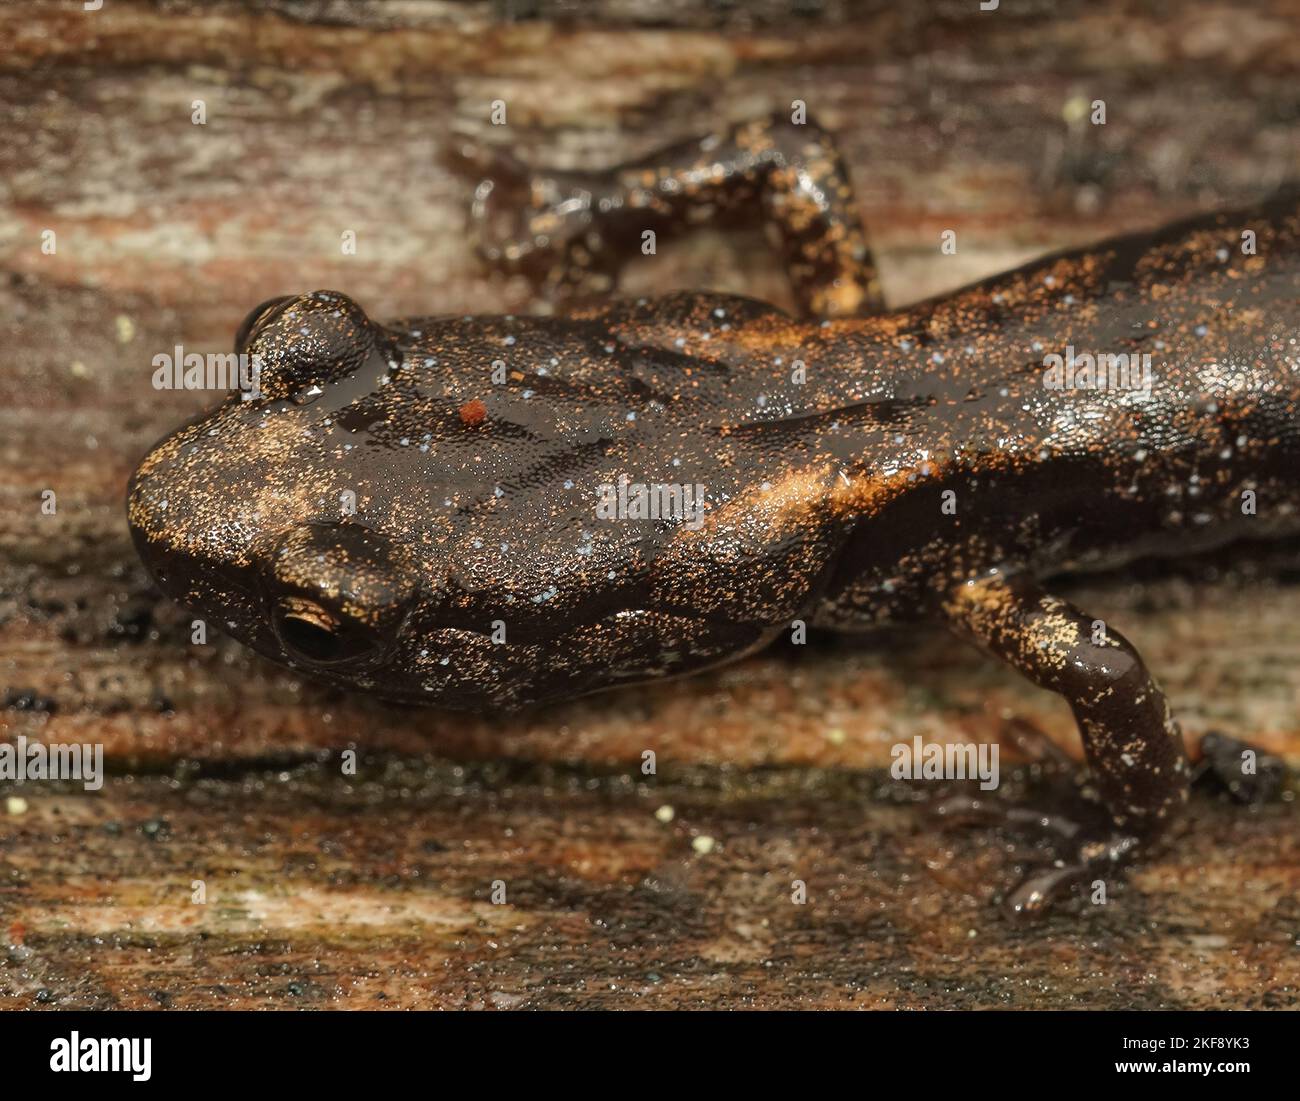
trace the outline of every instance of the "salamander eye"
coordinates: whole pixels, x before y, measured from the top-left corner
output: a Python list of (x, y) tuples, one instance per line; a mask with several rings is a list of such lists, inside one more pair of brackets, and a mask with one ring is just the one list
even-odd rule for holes
[(266, 301), (257, 306), (247, 315), (237, 331), (233, 347), (237, 353), (243, 353), (247, 351), (250, 341), (261, 326), (268, 323), (289, 303), (293, 301), (292, 296), (280, 296)]
[(373, 355), (382, 354), (380, 333), (357, 304), (339, 292), (319, 291), (310, 294), (267, 300), (248, 314), (236, 335), (235, 352), (249, 356), (257, 366), (260, 394), (274, 400), (290, 397), (314, 385), (322, 387), (359, 369)]
[(276, 601), (272, 616), (272, 624), (279, 642), (291, 656), (310, 664), (323, 665), (351, 661), (379, 650), (379, 640), (375, 632), (366, 626), (330, 610), (318, 602), (299, 596), (285, 596)]
[(417, 595), (418, 577), (407, 551), (381, 534), (354, 523), (308, 523), (285, 531), (264, 564), (264, 604), (275, 636), (286, 653), (296, 660), (318, 666), (380, 658), (391, 648)]

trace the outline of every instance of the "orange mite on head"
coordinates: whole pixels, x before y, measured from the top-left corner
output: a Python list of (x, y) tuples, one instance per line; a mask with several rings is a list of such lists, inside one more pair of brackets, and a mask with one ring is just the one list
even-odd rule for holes
[(472, 399), (460, 407), (459, 416), (463, 424), (469, 427), (475, 427), (481, 425), (487, 418), (487, 410), (485, 404), (479, 399)]

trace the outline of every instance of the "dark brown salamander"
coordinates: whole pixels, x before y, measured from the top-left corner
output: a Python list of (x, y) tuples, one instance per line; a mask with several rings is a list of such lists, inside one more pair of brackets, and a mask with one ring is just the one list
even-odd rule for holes
[[(1021, 887), (1012, 903), (1033, 910), (1052, 886), (1128, 858), (1163, 831), (1187, 797), (1189, 766), (1171, 708), (1132, 646), (1117, 632), (1039, 586), (1049, 575), (1300, 530), (1300, 203), (1295, 196), (1052, 257), (933, 301), (886, 313), (845, 173), (824, 131), (761, 121), (600, 177), (526, 176), (500, 161), (478, 189), (473, 212), (483, 252), (568, 290), (606, 290), (645, 232), (760, 207), (777, 231), (798, 299), (809, 321), (748, 299), (696, 293), (576, 308), (563, 317), (444, 317), (376, 324), (348, 297), (330, 291), (274, 300), (253, 311), (237, 336), (237, 351), (262, 357), (261, 398), (229, 402), (168, 436), (144, 459), (130, 486), (129, 519), (140, 554), (161, 587), (265, 655), (343, 686), (408, 701), (485, 711), (555, 700), (731, 661), (764, 645), (797, 622), (848, 630), (908, 620), (941, 620), (1068, 700), (1076, 715), (1106, 821), (1076, 833), (1077, 860)], [(1049, 387), (1051, 356), (1151, 356), (1143, 388)], [(629, 501), (648, 486), (667, 504), (657, 518), (601, 515), (623, 475)], [(700, 486), (702, 514), (685, 507)]]

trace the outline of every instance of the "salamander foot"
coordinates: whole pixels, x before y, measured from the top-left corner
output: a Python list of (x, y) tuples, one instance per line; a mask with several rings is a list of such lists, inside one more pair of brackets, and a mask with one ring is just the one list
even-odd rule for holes
[[(1058, 799), (1044, 800), (1065, 809), (1046, 810), (1039, 806), (967, 794), (949, 796), (930, 804), (929, 812), (934, 821), (945, 826), (980, 826), (997, 829), (1033, 843), (1032, 854), (1021, 857), (1026, 869), (1002, 900), (1002, 908), (1011, 918), (1028, 919), (1040, 917), (1069, 897), (1078, 885), (1099, 880), (1104, 884), (1114, 882), (1124, 869), (1148, 849), (1141, 838), (1111, 825), (1103, 808), (1088, 795), (1086, 783), (1080, 783), (1076, 771), (1071, 790)], [(1060, 777), (1051, 787), (1061, 788)]]

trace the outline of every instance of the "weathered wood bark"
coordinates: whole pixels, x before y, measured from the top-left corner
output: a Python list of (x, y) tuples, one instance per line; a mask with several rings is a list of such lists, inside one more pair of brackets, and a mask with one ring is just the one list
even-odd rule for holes
[[(996, 740), (1009, 715), (1027, 717), (1077, 751), (1067, 709), (938, 632), (780, 649), (727, 671), (508, 720), (467, 720), (322, 692), (221, 640), (190, 647), (187, 616), (152, 593), (130, 549), (121, 506), (126, 476), (151, 441), (205, 404), (204, 395), (153, 391), (151, 357), (162, 349), (223, 350), (248, 307), (272, 295), (332, 285), (376, 315), (548, 308), (524, 285), (485, 274), (465, 247), (465, 185), (444, 163), (462, 137), (507, 144), (522, 158), (566, 166), (609, 164), (799, 98), (842, 139), (894, 303), (932, 294), (1048, 250), (1260, 195), (1300, 172), (1300, 16), (1290, 2), (1005, 4), (993, 14), (963, 0), (916, 11), (899, 4), (630, 5), (603, 0), (581, 14), (553, 4), (108, 3), (15, 3), (0, 8), (0, 329), (0, 730), (7, 736), (104, 743), (114, 776), (99, 795), (28, 785), (0, 807), (0, 1005), (828, 1005), (1294, 1005), (1300, 981), (1295, 802), (1249, 812), (1199, 799), (1181, 841), (1107, 906), (1017, 932), (988, 905), (1011, 868), (991, 836), (934, 834), (904, 792), (876, 778), (899, 740)], [(1300, 760), (1300, 592), (1292, 550), (1091, 581), (1072, 594), (1138, 643), (1194, 734), (1216, 727)], [(699, 234), (629, 271), (629, 293), (699, 286), (789, 301), (761, 234)], [(339, 750), (362, 752), (357, 776), (339, 776)], [(506, 101), (509, 127), (488, 126), (488, 103)], [(958, 254), (940, 256), (939, 232), (957, 230)], [(1085, 121), (1095, 99), (1107, 102), (1104, 127)], [(808, 905), (790, 903), (792, 880), (808, 883)], [(644, 750), (657, 753), (658, 776), (640, 774)], [(506, 882), (507, 906), (490, 904), (492, 881)], [(190, 903), (193, 880), (206, 882), (207, 904)], [(344, 231), (357, 233), (357, 255), (339, 250)]]

